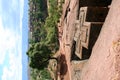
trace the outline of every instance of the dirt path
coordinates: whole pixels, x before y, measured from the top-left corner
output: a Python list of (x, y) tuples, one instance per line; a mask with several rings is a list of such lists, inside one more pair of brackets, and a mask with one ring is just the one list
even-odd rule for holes
[(59, 29), (58, 32), (59, 30), (59, 35), (60, 49), (60, 53), (62, 56), (60, 60), (61, 60), (61, 69), (60, 67), (61, 78), (63, 78), (63, 80), (72, 80), (71, 77), (72, 69), (70, 60), (71, 56), (71, 49), (74, 35), (75, 31), (74, 23), (77, 18), (78, 5), (79, 1), (78, 3), (79, 0), (65, 0), (65, 3), (63, 5), (63, 13), (61, 18), (60, 21), (58, 29)]

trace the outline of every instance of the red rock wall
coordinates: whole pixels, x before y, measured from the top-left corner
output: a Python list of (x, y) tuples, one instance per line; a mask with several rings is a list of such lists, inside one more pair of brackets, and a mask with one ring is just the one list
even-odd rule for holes
[(103, 26), (99, 37), (93, 49), (92, 54), (90, 58), (82, 70), (81, 77), (80, 75), (80, 80), (120, 80), (120, 0), (113, 0), (111, 6), (110, 5), (110, 10)]
[[(79, 5), (78, 7), (79, 1), (80, 0), (65, 0), (65, 3), (63, 5), (63, 11), (62, 16), (60, 20), (59, 26), (61, 26), (57, 29), (59, 29), (59, 34), (60, 38), (59, 36), (60, 48), (60, 53), (63, 55), (65, 55), (65, 57), (67, 65), (67, 70), (65, 75), (64, 76), (64, 80), (71, 80), (71, 72), (72, 74), (71, 69), (70, 57), (71, 59), (70, 55), (71, 57), (71, 48), (74, 35), (75, 31), (74, 23), (77, 17), (78, 16), (76, 16), (78, 12), (77, 12)], [(67, 9), (69, 9), (70, 7), (70, 11), (68, 11), (66, 16), (65, 18), (66, 10)]]

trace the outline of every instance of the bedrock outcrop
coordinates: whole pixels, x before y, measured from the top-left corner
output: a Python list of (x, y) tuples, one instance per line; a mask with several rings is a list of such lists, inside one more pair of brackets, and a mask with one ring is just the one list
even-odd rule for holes
[(80, 76), (80, 80), (120, 80), (120, 0), (113, 0), (111, 5), (110, 8), (108, 15), (103, 26), (97, 41), (96, 42), (96, 43), (92, 51), (91, 57), (90, 58), (86, 64), (83, 68)]
[[(61, 19), (60, 17), (60, 22), (58, 25), (60, 48), (60, 53), (63, 55), (65, 55), (66, 64), (67, 64), (66, 70), (66, 74), (61, 76), (65, 77), (64, 78), (64, 80), (73, 80), (74, 74), (74, 69), (80, 69), (81, 69), (79, 74), (79, 72), (76, 73), (77, 79), (75, 80), (120, 80), (120, 0), (112, 0), (112, 2), (110, 6), (109, 7), (110, 9), (103, 25), (99, 36), (92, 50), (90, 58), (87, 60), (85, 64), (81, 65), (78, 64), (79, 63), (81, 63), (81, 62), (77, 62), (77, 66), (77, 68), (76, 68), (75, 64), (71, 62), (71, 55), (73, 40), (75, 32), (74, 22), (78, 19), (79, 4), (79, 0), (65, 0), (64, 4), (63, 5), (63, 11)], [(80, 68), (78, 67), (80, 66)]]

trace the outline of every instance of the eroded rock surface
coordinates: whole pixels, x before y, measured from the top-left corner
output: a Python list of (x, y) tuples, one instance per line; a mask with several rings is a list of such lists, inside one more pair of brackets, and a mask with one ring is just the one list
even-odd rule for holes
[(72, 70), (70, 61), (71, 55), (71, 51), (72, 43), (75, 31), (74, 22), (77, 18), (77, 15), (79, 0), (65, 0), (65, 2), (63, 6), (63, 12), (62, 16), (60, 20), (59, 27), (59, 35), (60, 49), (60, 53), (64, 55), (65, 55), (67, 64), (67, 71), (65, 75), (64, 76), (64, 80), (71, 80), (71, 72), (72, 74), (71, 70), (72, 72), (71, 68)]
[[(66, 74), (62, 77), (64, 77), (64, 80), (120, 80), (120, 0), (113, 0), (107, 17), (101, 31), (99, 36), (93, 48), (92, 53), (90, 57), (86, 63), (85, 61), (85, 65), (80, 63), (78, 64), (73, 64), (71, 61), (71, 55), (72, 47), (75, 31), (76, 31), (75, 28), (74, 24), (75, 22), (78, 18), (79, 4), (79, 0), (65, 0), (65, 2), (63, 6), (63, 12), (62, 16), (60, 20), (59, 27), (59, 35), (60, 49), (60, 53), (64, 55), (66, 60), (67, 68)], [(81, 66), (82, 64), (82, 68)]]
[(120, 44), (119, 46), (120, 42), (120, 25), (119, 27), (120, 23), (120, 0), (113, 0), (112, 4), (111, 5), (110, 10), (107, 17), (102, 29), (99, 37), (93, 49), (92, 54), (89, 60), (88, 61), (87, 65), (85, 66), (84, 67), (82, 71), (81, 78), (80, 80), (120, 80), (120, 56), (119, 58), (120, 52)]

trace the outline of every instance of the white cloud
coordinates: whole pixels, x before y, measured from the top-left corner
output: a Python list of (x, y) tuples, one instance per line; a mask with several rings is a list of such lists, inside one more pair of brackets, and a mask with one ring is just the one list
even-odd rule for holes
[(17, 7), (19, 4), (18, 0), (10, 0), (12, 9), (15, 10), (19, 8)]
[(22, 80), (22, 76), (21, 78), (22, 74), (22, 70), (21, 72), (22, 68), (22, 65), (20, 61), (21, 60), (20, 57), (16, 57), (12, 52), (9, 56), (10, 60), (9, 62), (10, 66), (8, 67), (9, 66), (5, 67), (4, 66), (3, 73), (2, 80)]
[[(21, 34), (17, 34), (13, 32), (13, 31), (9, 29), (5, 29), (2, 27), (0, 27), (0, 37), (2, 37), (0, 40), (0, 53), (3, 53), (1, 54), (0, 55), (1, 60), (0, 58), (0, 64), (2, 65), (5, 59), (5, 56), (6, 54), (9, 55), (9, 66), (5, 67), (4, 67), (3, 71), (2, 80), (22, 80), (22, 50), (21, 52), (22, 48), (22, 36)], [(0, 21), (0, 26), (2, 26), (1, 19)]]
[[(0, 6), (0, 14), (2, 11), (2, 7)], [(3, 5), (2, 4), (2, 0), (0, 0), (0, 5)]]
[[(4, 26), (3, 19), (2, 20), (3, 16), (2, 18), (3, 14), (5, 16), (9, 16), (8, 15), (11, 16), (9, 14), (7, 15), (6, 15), (1, 13), (3, 9), (2, 10), (0, 5), (0, 66), (1, 64), (3, 67), (3, 72), (2, 77), (0, 74), (0, 79), (5, 80), (22, 80), (22, 22), (23, 16), (24, 0), (10, 0), (7, 2), (11, 3), (11, 7), (14, 7), (10, 9), (12, 10), (10, 11), (14, 10), (18, 11), (19, 10), (19, 13), (20, 11), (20, 16), (17, 17), (21, 20), (18, 21), (20, 21), (18, 26), (13, 26), (15, 25), (13, 23), (11, 24), (7, 24), (7, 23), (6, 21), (7, 26)], [(8, 61), (10, 62), (8, 62), (9, 64), (8, 65), (4, 65), (4, 61), (6, 60), (6, 56), (7, 54), (9, 58)], [(16, 27), (18, 27), (19, 30), (20, 28), (19, 32), (16, 31)], [(15, 27), (15, 31), (13, 28), (10, 27)], [(0, 4), (1, 4), (2, 0), (0, 0)], [(20, 7), (19, 8), (18, 10), (17, 8), (19, 7), (15, 7), (18, 6)], [(10, 20), (12, 19), (7, 19)], [(13, 25), (11, 26), (8, 25)]]
[(7, 47), (6, 41), (9, 35), (9, 32), (6, 32), (3, 28), (3, 26), (1, 18), (0, 19), (0, 38), (1, 36), (0, 43), (0, 54), (1, 52), (0, 56), (1, 54), (0, 64), (2, 64), (4, 60), (7, 49), (8, 45)]
[[(19, 34), (15, 34), (12, 30), (8, 29), (4, 29), (3, 27), (0, 27), (0, 37), (2, 37), (0, 40), (0, 53), (3, 53), (1, 54), (0, 55), (1, 60), (0, 58), (0, 64), (2, 65), (5, 59), (5, 55), (9, 55), (9, 66), (5, 67), (4, 67), (3, 71), (2, 80), (22, 80), (22, 50), (21, 52), (22, 48), (22, 36)], [(0, 26), (2, 25), (0, 20)]]
[[(22, 29), (22, 22), (24, 10), (23, 6), (24, 8), (24, 0), (20, 0), (20, 6), (21, 4), (20, 9), (20, 30), (23, 30)], [(21, 31), (21, 32), (22, 32), (23, 31)]]
[[(21, 34), (16, 33), (15, 34), (13, 30), (7, 28), (7, 29), (3, 27), (1, 17), (0, 19), (0, 38), (1, 36), (0, 43), (0, 51), (1, 55), (0, 53), (1, 60), (0, 58), (0, 64), (3, 64), (4, 58), (5, 60), (5, 55), (10, 51), (14, 49), (15, 51), (17, 46), (18, 45), (19, 47), (20, 48), (21, 43), (22, 45), (21, 40), (22, 42), (21, 38)], [(20, 43), (19, 46), (18, 43), (19, 43)], [(19, 42), (18, 42), (18, 41), (19, 41)]]

